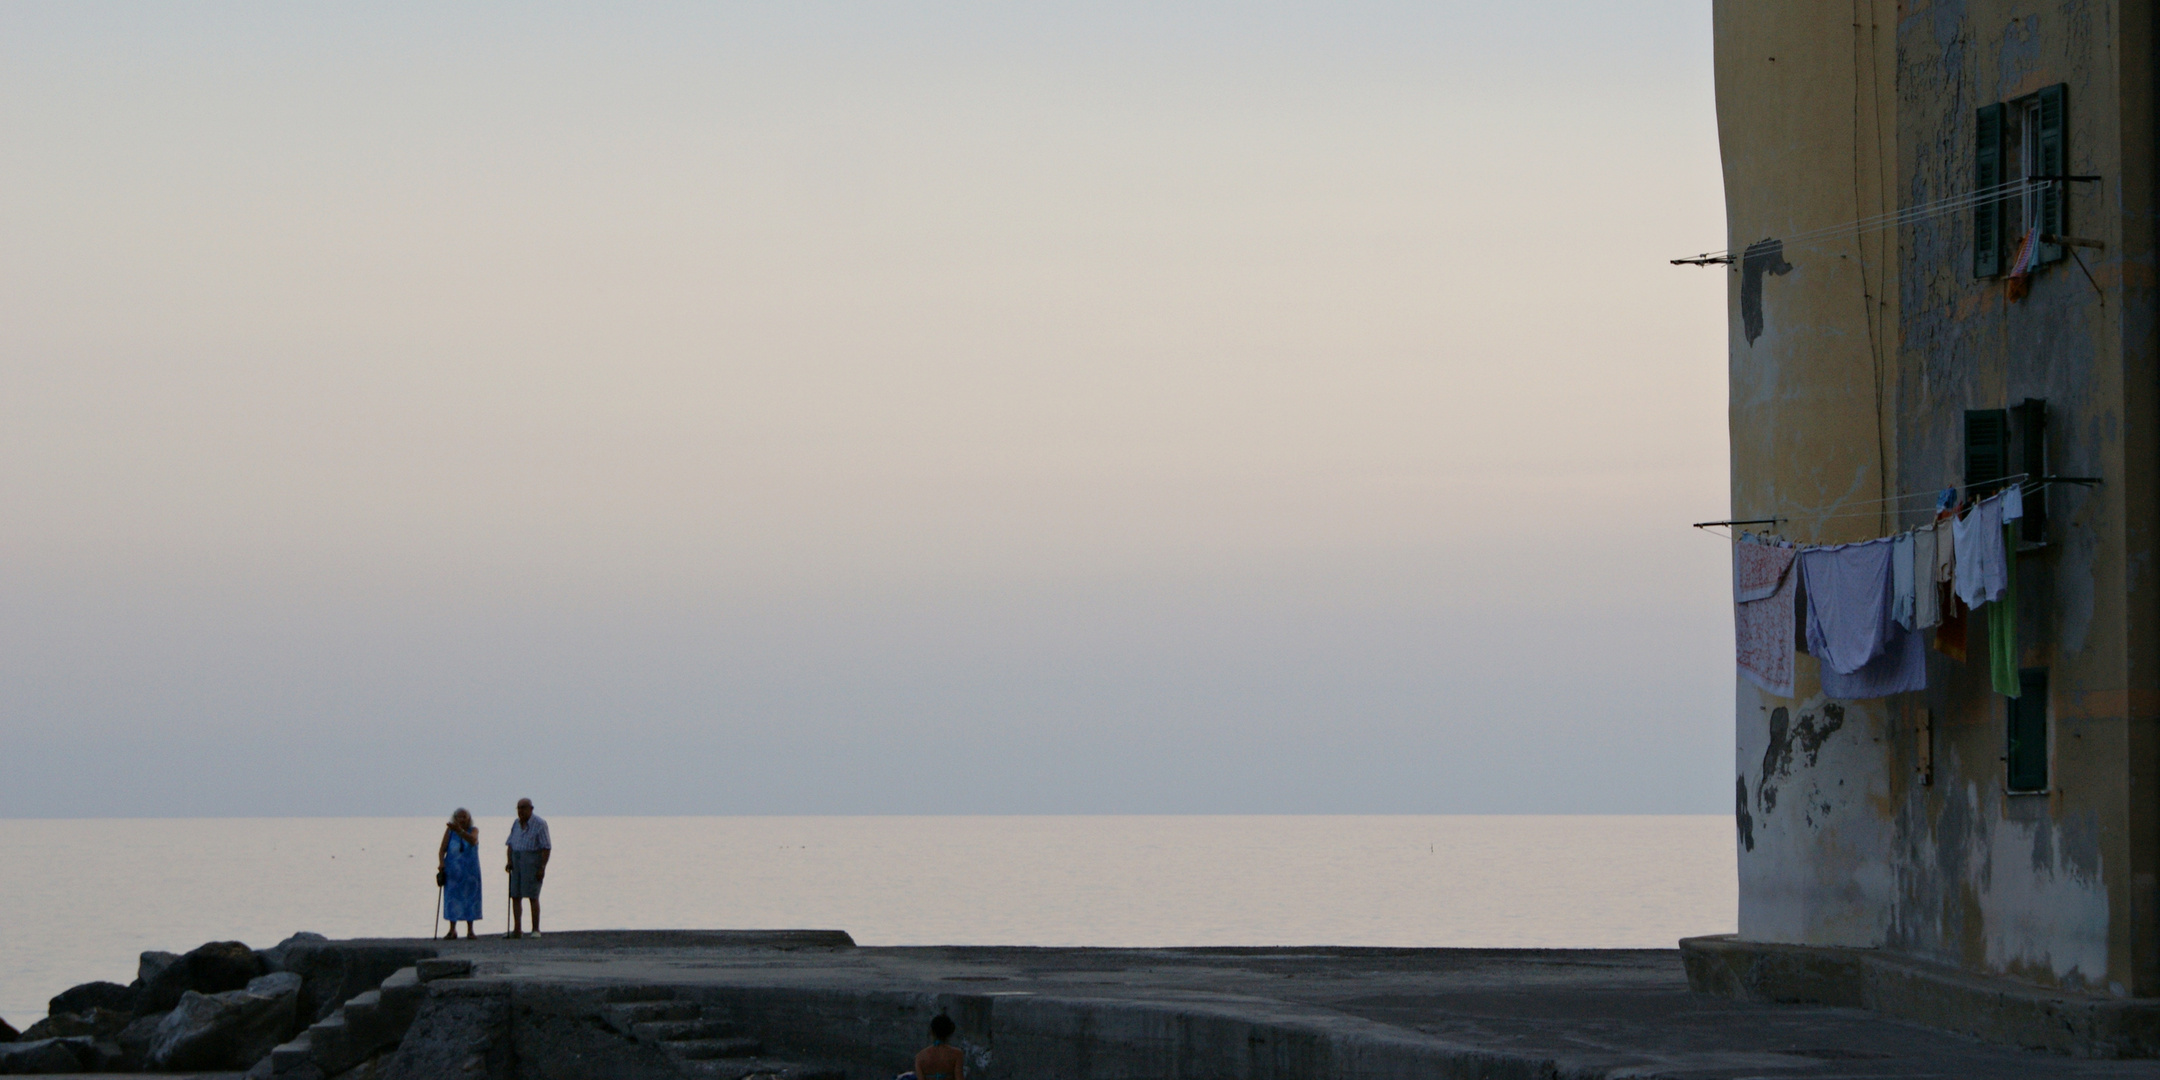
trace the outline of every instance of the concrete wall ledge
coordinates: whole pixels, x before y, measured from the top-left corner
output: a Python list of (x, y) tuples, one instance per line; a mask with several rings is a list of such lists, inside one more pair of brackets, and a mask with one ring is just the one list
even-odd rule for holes
[(1984, 977), (1875, 950), (1741, 941), (1733, 934), (1682, 939), (1680, 946), (1691, 990), (1738, 1000), (1857, 1007), (1999, 1044), (2093, 1058), (2160, 1058), (2160, 998), (2114, 998), (2046, 988), (2000, 978)]

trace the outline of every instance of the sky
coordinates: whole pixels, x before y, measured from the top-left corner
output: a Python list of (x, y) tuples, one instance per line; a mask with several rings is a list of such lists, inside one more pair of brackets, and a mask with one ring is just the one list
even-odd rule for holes
[(133, 5), (14, 1), (0, 11), (0, 817), (420, 815), (529, 797), (554, 814), (1717, 813), (1730, 808), (1733, 686), (1726, 544), (1687, 523), (1726, 516), (1724, 275), (1665, 262), (1725, 242), (1706, 3), (988, 3)]

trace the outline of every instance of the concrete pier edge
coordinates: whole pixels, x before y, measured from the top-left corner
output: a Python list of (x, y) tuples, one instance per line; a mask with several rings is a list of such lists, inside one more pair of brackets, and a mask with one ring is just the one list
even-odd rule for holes
[(2057, 990), (1975, 975), (1869, 949), (1748, 942), (1729, 934), (1686, 938), (1678, 943), (1692, 990), (1742, 1001), (1856, 1007), (1999, 1044), (2095, 1058), (2160, 1058), (2160, 999), (2107, 997)]

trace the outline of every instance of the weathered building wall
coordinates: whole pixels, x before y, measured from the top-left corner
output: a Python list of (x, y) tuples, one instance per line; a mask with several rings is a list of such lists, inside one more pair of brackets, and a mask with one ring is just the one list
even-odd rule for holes
[[(1837, 542), (1881, 535), (1881, 498), (1896, 491), (1892, 463), (1897, 276), (1894, 233), (1876, 232), (1820, 244), (1784, 246), (1779, 261), (1759, 257), (1729, 274), (1732, 516), (1737, 519), (1783, 517), (1780, 532), (1804, 541)], [(1895, 209), (1895, 5), (1763, 4), (1721, 0), (1713, 6), (1719, 125), (1732, 250)], [(1776, 699), (1737, 679), (1736, 811), (1740, 827), (1741, 935), (1749, 939), (1827, 945), (1876, 945), (1886, 935), (1897, 882), (1881, 856), (1896, 841), (1887, 807), (1895, 781), (1883, 741), (1893, 736), (1894, 718), (1881, 702), (1829, 702), (1817, 691), (1812, 661), (1802, 659), (1792, 700)]]
[(2051, 985), (2135, 994), (2158, 994), (2151, 937), (2155, 844), (2152, 772), (2153, 584), (2136, 573), (2151, 560), (2154, 360), (2152, 337), (2152, 10), (2144, 3), (1911, 2), (1898, 29), (1900, 186), (1909, 205), (1973, 190), (1976, 109), (2065, 85), (2067, 171), (2104, 177), (2100, 183), (2070, 185), (2067, 232), (2106, 243), (2039, 269), (2023, 299), (2013, 299), (2000, 278), (1975, 276), (1971, 213), (1931, 218), (1903, 230), (1897, 460), (1907, 490), (1962, 484), (1964, 412), (2045, 400), (2047, 472), (2103, 478), (2100, 487), (2051, 486), (2045, 540), (2019, 556), (2019, 666), (2048, 669), (2049, 784), (2043, 794), (2009, 794), (2004, 774), (2006, 699), (1990, 691), (1982, 634), (1965, 663), (1932, 657), (1929, 691), (1904, 707), (1934, 718), (1935, 783), (1923, 786), (1903, 767), (1893, 794), (1898, 885), (1886, 945), (1947, 963)]
[(2048, 669), (2049, 784), (2042, 794), (2009, 794), (2004, 765), (2007, 699), (1991, 691), (1982, 616), (1964, 662), (1930, 651), (1930, 691), (1871, 701), (1823, 701), (1811, 659), (1799, 660), (1794, 700), (1773, 699), (1738, 679), (1736, 796), (1743, 938), (1804, 944), (1878, 946), (1976, 971), (2118, 994), (2160, 994), (2155, 873), (2159, 868), (2160, 601), (2152, 548), (2160, 365), (2155, 365), (2152, 4), (1907, 1), (1905, 6), (1714, 4), (1720, 125), (1733, 249), (1973, 191), (1975, 109), (2067, 84), (2067, 171), (2106, 179), (2072, 188), (2068, 233), (2106, 243), (2042, 268), (2014, 301), (1999, 277), (1975, 277), (1970, 211), (1782, 251), (1780, 261), (1732, 275), (1730, 350), (1733, 518), (1785, 517), (1776, 530), (1801, 542), (1838, 542), (1886, 535), (1932, 516), (1931, 499), (1880, 500), (1964, 484), (1964, 412), (2045, 399), (2047, 472), (2104, 478), (2098, 488), (2051, 487), (2045, 543), (2019, 556), (2020, 666)]

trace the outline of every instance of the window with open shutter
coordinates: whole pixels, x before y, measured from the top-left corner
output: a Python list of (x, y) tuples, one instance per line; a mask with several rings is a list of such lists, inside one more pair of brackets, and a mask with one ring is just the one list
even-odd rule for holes
[[(2066, 133), (2066, 83), (2041, 89), (2035, 96), (2036, 107), (2034, 111), (2037, 131), (2029, 137), (2034, 141), (2033, 163), (2036, 175), (2060, 177), (2067, 174)], [(2036, 224), (2043, 235), (2067, 236), (2067, 182), (2058, 180), (2046, 183), (2037, 193)], [(2054, 262), (2064, 257), (2062, 246), (2042, 243), (2035, 252), (2037, 262)]]
[(2009, 427), (2007, 410), (1969, 410), (1965, 412), (1965, 484), (1967, 498), (1979, 498), (1999, 488), (2003, 479), (2009, 474)]
[[(2017, 471), (2024, 473), (2028, 482), (2048, 475), (2045, 450), (2047, 409), (2045, 400), (2028, 398), (2015, 408), (2017, 447)], [(2023, 497), (2024, 516), (2021, 521), (2020, 540), (2027, 542), (2045, 541), (2047, 528), (2047, 486), (2032, 487)]]
[(2029, 668), (2020, 670), (2020, 697), (2006, 699), (2006, 780), (2008, 789), (2015, 792), (2039, 792), (2048, 789), (2048, 757), (2047, 706), (2048, 672), (2046, 668)]
[[(2003, 182), (2002, 142), (2004, 105), (1993, 104), (1977, 109), (1975, 149), (1975, 191), (1990, 192)], [(1995, 276), (2001, 272), (2002, 208), (1998, 199), (1990, 197), (1982, 200), (1974, 207), (1974, 276), (1979, 277)]]

